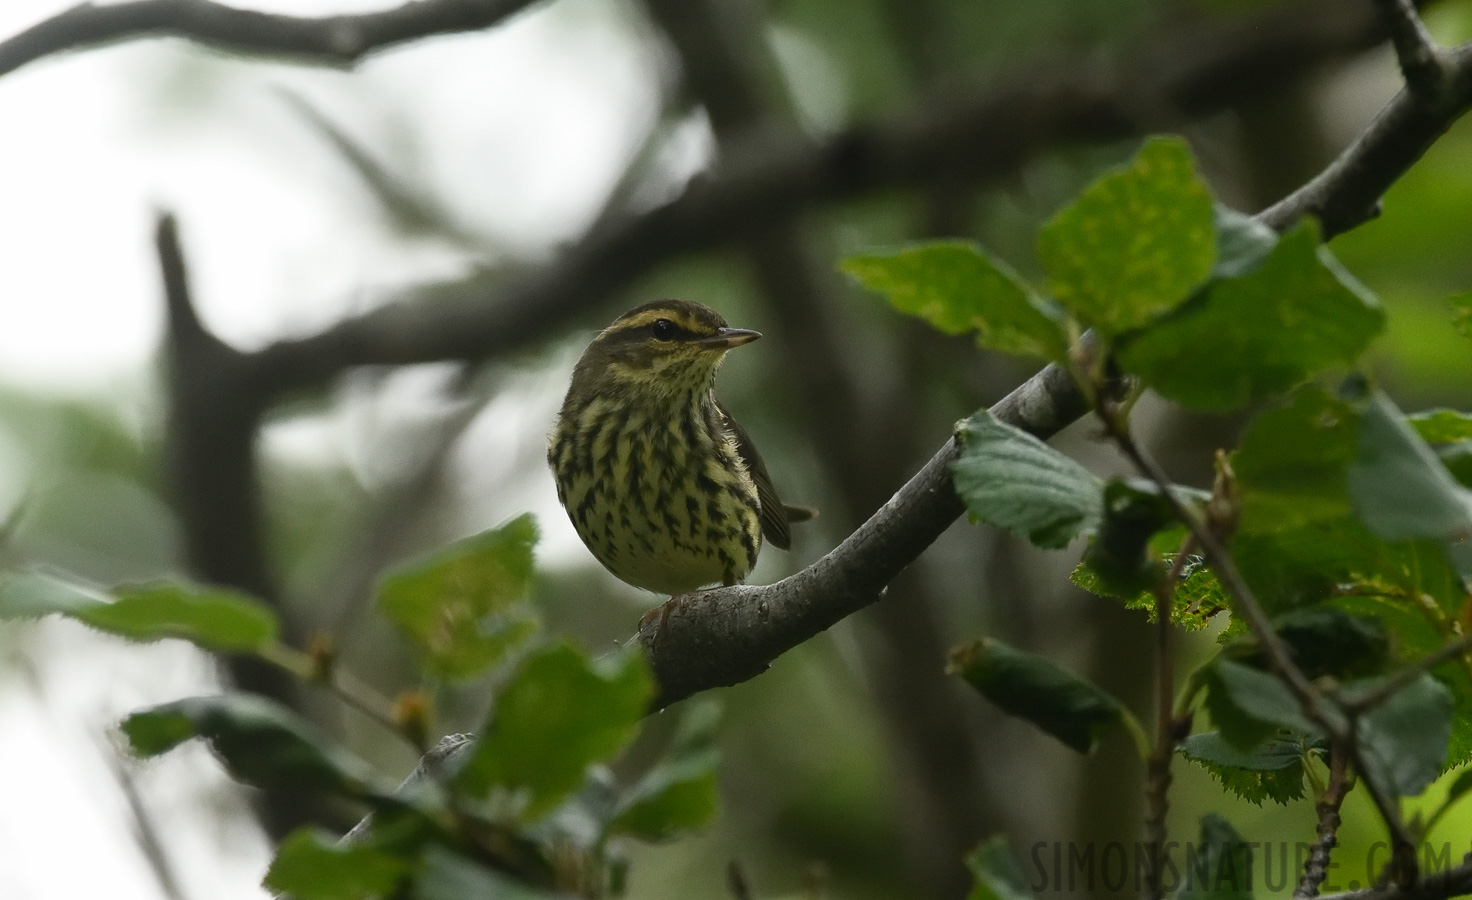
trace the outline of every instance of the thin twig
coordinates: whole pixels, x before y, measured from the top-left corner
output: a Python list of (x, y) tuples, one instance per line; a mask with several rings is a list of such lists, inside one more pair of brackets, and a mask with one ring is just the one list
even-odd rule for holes
[(1338, 698), (1340, 704), (1351, 714), (1357, 714), (1373, 708), (1386, 700), (1391, 696), (1437, 666), (1472, 651), (1472, 633), (1446, 644), (1433, 653), (1419, 659), (1399, 671), (1394, 675), (1365, 692), (1349, 696), (1341, 694)]
[(1176, 721), (1174, 713), (1174, 668), (1171, 639), (1174, 598), (1194, 537), (1188, 533), (1165, 577), (1155, 585), (1156, 609), (1156, 693), (1155, 697), (1156, 735), (1154, 747), (1147, 761), (1146, 794), (1146, 812), (1144, 824), (1145, 843), (1151, 855), (1147, 875), (1147, 895), (1155, 900), (1164, 897), (1163, 868), (1160, 853), (1167, 839), (1166, 820), (1169, 809), (1169, 791), (1172, 781), (1171, 767), (1176, 743)]
[(1348, 773), (1348, 755), (1341, 746), (1331, 743), (1329, 757), (1329, 779), (1323, 795), (1316, 804), (1317, 816), (1317, 837), (1294, 896), (1295, 900), (1305, 900), (1316, 897), (1320, 886), (1327, 874), (1331, 853), (1337, 842), (1337, 832), (1341, 824), (1340, 809), (1350, 784)]

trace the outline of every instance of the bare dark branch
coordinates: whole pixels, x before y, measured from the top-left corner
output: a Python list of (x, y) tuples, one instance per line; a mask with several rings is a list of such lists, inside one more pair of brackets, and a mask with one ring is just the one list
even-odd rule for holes
[(310, 18), (265, 13), (202, 0), (136, 0), (112, 5), (79, 4), (0, 43), (0, 76), (47, 55), (143, 37), (176, 36), (231, 51), (287, 58), (310, 63), (349, 66), (374, 51), (434, 35), (479, 30), (495, 25), (531, 4), (532, 0), (415, 0), (396, 8), (371, 13)]
[(1438, 103), (1449, 81), (1450, 70), (1445, 56), (1432, 39), (1411, 0), (1376, 0), (1386, 22), (1402, 73), (1411, 92), (1424, 101)]

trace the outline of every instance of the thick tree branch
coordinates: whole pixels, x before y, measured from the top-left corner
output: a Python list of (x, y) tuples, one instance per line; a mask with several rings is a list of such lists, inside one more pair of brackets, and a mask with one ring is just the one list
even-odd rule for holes
[(259, 12), (202, 0), (139, 0), (107, 5), (80, 3), (0, 43), (0, 76), (51, 54), (143, 37), (178, 36), (226, 50), (287, 58), (313, 63), (348, 66), (375, 51), (429, 36), (486, 29), (530, 5), (533, 0), (415, 0), (396, 8), (371, 13), (308, 18)]

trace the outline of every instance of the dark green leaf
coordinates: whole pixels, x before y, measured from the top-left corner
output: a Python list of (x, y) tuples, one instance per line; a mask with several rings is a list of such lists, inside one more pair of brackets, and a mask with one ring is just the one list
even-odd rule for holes
[(537, 532), (533, 517), (524, 515), (502, 526), (458, 542), (424, 560), (387, 575), (379, 586), (379, 601), (386, 615), (424, 651), (430, 668), (447, 678), (473, 678), (499, 663), (537, 632), (536, 615), (523, 603), (530, 583)]
[(1039, 656), (1024, 652), (996, 640), (985, 638), (952, 650), (948, 672), (959, 675), (993, 703), (1009, 714), (1030, 722), (1080, 753), (1091, 753), (1103, 731), (1122, 721), (1123, 712), (1117, 700), (1088, 681)]
[[(1355, 615), (1333, 606), (1317, 605), (1285, 613), (1274, 620), (1274, 627), (1296, 665), (1310, 680), (1329, 675), (1342, 680), (1381, 674), (1389, 660), (1389, 638), (1383, 622), (1373, 616)], [(1223, 648), (1226, 658), (1262, 669), (1268, 668), (1268, 661), (1254, 636), (1245, 635)]]
[(492, 870), (445, 848), (432, 845), (425, 852), (414, 886), (413, 897), (417, 900), (505, 900), (548, 900), (566, 896), (537, 888)]
[(1201, 819), (1200, 839), (1192, 854), (1187, 855), (1176, 900), (1253, 900), (1252, 884), (1253, 870), (1251, 845), (1245, 843), (1225, 819), (1215, 814), (1208, 814)]
[(1127, 168), (1103, 176), (1041, 229), (1038, 252), (1048, 271), (1050, 288), (1059, 301), (1079, 318), (1110, 336), (1143, 326), (1180, 303), (1209, 276), (1216, 256), (1213, 200), (1196, 173), (1192, 156), (1184, 141), (1174, 138), (1151, 138)]
[[(1404, 796), (1417, 796), (1440, 775), (1446, 762), (1453, 714), (1453, 699), (1447, 688), (1430, 675), (1424, 674), (1364, 715), (1358, 724), (1359, 748), (1370, 772), (1365, 773), (1391, 792)], [(1375, 681), (1346, 686), (1346, 692), (1374, 687)]]
[(314, 827), (303, 827), (294, 831), (282, 842), (265, 877), (264, 886), (272, 890), (289, 894), (293, 900), (361, 900), (388, 895), (411, 868), (411, 862), (366, 846), (340, 843), (332, 834)]
[[(1317, 736), (1319, 729), (1308, 720), (1290, 689), (1275, 675), (1219, 657), (1205, 672), (1204, 678), (1207, 689), (1206, 708), (1225, 741), (1242, 751), (1252, 751), (1281, 728)], [(1324, 708), (1325, 715), (1339, 715), (1325, 701)]]
[(1102, 519), (1102, 482), (1077, 463), (1027, 433), (998, 421), (983, 409), (958, 426), (958, 435), (964, 446), (959, 458), (951, 465), (955, 486), (974, 520), (1003, 528), (1044, 548), (1061, 548), (1077, 536), (1092, 533)]
[(1305, 747), (1300, 739), (1272, 738), (1250, 752), (1243, 752), (1230, 745), (1217, 731), (1188, 736), (1178, 748), (1184, 757), (1202, 766), (1231, 793), (1260, 806), (1266, 799), (1283, 805), (1303, 797)]
[(215, 652), (255, 652), (274, 642), (278, 626), (272, 610), (246, 596), (233, 591), (165, 582), (114, 589), (114, 600), (83, 585), (56, 576), (32, 572), (4, 576), (0, 581), (0, 618), (24, 618), (53, 614), (65, 615), (97, 629), (135, 641), (148, 642), (166, 638), (180, 638)]
[(997, 835), (982, 842), (966, 856), (966, 863), (974, 879), (974, 885), (966, 900), (1031, 900), (1034, 896), (1005, 836)]
[(1472, 439), (1439, 449), (1438, 457), (1448, 471), (1463, 487), (1472, 488)]
[(1264, 411), (1250, 423), (1232, 460), (1242, 498), (1242, 513), (1238, 528), (1247, 533), (1276, 532), (1295, 524), (1349, 515), (1350, 509), (1345, 472), (1355, 455), (1360, 414), (1350, 404), (1317, 387), (1309, 386), (1295, 393), (1288, 405)]
[(284, 784), (309, 787), (353, 798), (370, 799), (392, 795), (392, 786), (381, 783), (367, 764), (335, 744), (294, 713), (268, 699), (253, 694), (236, 693), (181, 700), (133, 713), (120, 726), (139, 756), (156, 756), (194, 737), (206, 738), (236, 777), (253, 784)]
[(1444, 801), (1444, 805), (1449, 805), (1459, 799), (1472, 789), (1472, 770), (1463, 770), (1451, 783)]
[(1377, 302), (1320, 248), (1314, 228), (1302, 224), (1282, 237), (1267, 261), (1246, 276), (1213, 281), (1186, 305), (1121, 344), (1118, 358), (1122, 367), (1168, 398), (1194, 409), (1229, 410), (1283, 391), (1330, 367), (1351, 363), (1383, 328), (1385, 317)]
[(518, 807), (524, 820), (536, 820), (552, 810), (580, 786), (589, 767), (614, 755), (631, 739), (653, 695), (653, 680), (641, 655), (621, 651), (593, 661), (563, 642), (541, 649), (526, 659), (499, 695), (495, 707), (456, 779), (462, 789), (479, 796), (498, 791)]
[(1058, 313), (1039, 299), (1007, 265), (970, 242), (942, 241), (912, 246), (888, 253), (853, 256), (844, 261), (841, 268), (871, 290), (883, 293), (897, 310), (920, 317), (945, 334), (959, 335), (975, 332), (979, 346), (1008, 353), (1036, 355), (1055, 361), (1066, 356), (1067, 340)]
[(1417, 436), (1394, 405), (1384, 395), (1374, 395), (1361, 420), (1357, 457), (1348, 470), (1349, 487), (1357, 513), (1376, 535), (1390, 540), (1429, 539), (1448, 542), (1472, 537), (1472, 493), (1458, 484), (1428, 445)]
[(1472, 414), (1443, 408), (1420, 412), (1409, 416), (1408, 421), (1423, 441), (1432, 444), (1453, 443), (1472, 440)]
[(1448, 299), (1448, 303), (1452, 310), (1453, 316), (1453, 326), (1459, 334), (1472, 340), (1472, 290), (1454, 296)]
[(608, 834), (628, 834), (649, 842), (664, 841), (707, 825), (715, 815), (718, 796), (716, 777), (717, 753), (712, 749), (657, 766), (622, 799), (615, 817), (609, 825)]

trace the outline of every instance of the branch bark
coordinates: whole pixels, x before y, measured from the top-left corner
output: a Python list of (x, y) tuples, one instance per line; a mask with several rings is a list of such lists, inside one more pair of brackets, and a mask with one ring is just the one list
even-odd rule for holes
[(310, 18), (265, 13), (201, 0), (139, 0), (101, 6), (85, 1), (0, 42), (0, 76), (41, 58), (65, 51), (94, 47), (142, 37), (178, 36), (225, 50), (285, 58), (308, 63), (351, 66), (367, 55), (389, 47), (435, 35), (479, 30), (493, 26), (530, 5), (534, 0), (415, 0), (396, 8), (371, 13)]

